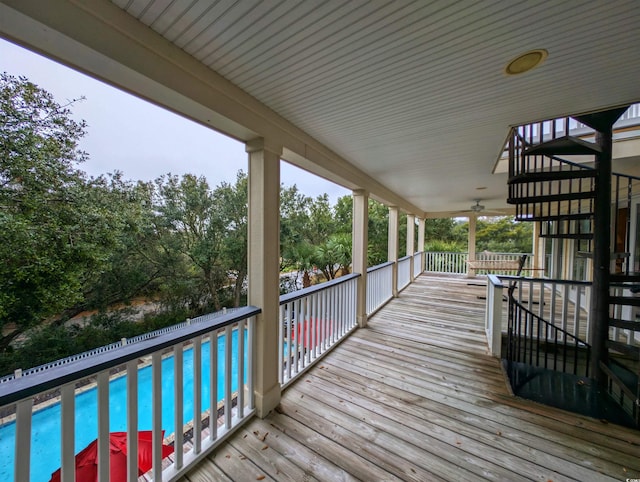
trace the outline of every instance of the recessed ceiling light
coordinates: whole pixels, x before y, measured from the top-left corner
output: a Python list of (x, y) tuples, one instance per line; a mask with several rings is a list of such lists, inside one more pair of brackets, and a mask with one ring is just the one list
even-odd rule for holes
[(535, 49), (537, 50), (532, 50), (520, 55), (509, 62), (504, 70), (507, 75), (516, 75), (524, 73), (533, 69), (542, 63), (548, 57), (548, 52), (543, 49)]
[(477, 187), (476, 190), (484, 190), (488, 188), (484, 186), (483, 186), (479, 187)]

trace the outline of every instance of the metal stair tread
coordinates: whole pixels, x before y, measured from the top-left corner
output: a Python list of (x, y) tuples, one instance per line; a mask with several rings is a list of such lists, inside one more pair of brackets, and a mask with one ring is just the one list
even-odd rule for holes
[(609, 296), (609, 304), (612, 305), (638, 306), (640, 306), (640, 297), (630, 296)]
[(636, 282), (640, 283), (640, 272), (631, 272), (627, 274), (625, 273), (610, 273), (610, 281), (615, 282)]
[(595, 198), (595, 191), (582, 191), (580, 192), (575, 192), (536, 196), (516, 197), (510, 197), (507, 199), (507, 203), (516, 205), (521, 204), (540, 204), (552, 202), (577, 200)]
[(609, 319), (609, 326), (621, 328), (630, 330), (635, 331), (640, 331), (640, 321), (633, 321), (618, 319)]
[(611, 340), (608, 340), (607, 343), (608, 347), (613, 350), (629, 355), (634, 356), (640, 356), (640, 347), (636, 346), (629, 345)]
[(515, 216), (516, 221), (559, 221), (580, 220), (589, 219), (593, 216), (593, 212), (586, 212), (582, 213), (563, 214), (553, 215), (526, 216)]
[(541, 182), (559, 180), (595, 178), (596, 171), (590, 168), (585, 168), (579, 170), (547, 171), (523, 173), (513, 176), (508, 179), (508, 184), (517, 184), (537, 182)]
[(573, 115), (572, 117), (579, 122), (588, 126), (598, 131), (603, 132), (612, 128), (613, 125), (628, 108), (630, 104), (624, 106), (604, 111), (581, 115)]
[(589, 240), (593, 239), (593, 233), (546, 233), (544, 234), (540, 234), (540, 238), (559, 239), (572, 239), (585, 240)]
[(598, 145), (573, 136), (563, 136), (530, 147), (524, 150), (524, 155), (592, 155), (601, 153), (602, 151)]

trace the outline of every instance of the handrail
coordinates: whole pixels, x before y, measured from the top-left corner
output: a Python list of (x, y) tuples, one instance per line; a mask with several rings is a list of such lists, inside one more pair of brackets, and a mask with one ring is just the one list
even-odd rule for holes
[(71, 382), (88, 377), (96, 373), (122, 365), (129, 361), (145, 356), (210, 332), (233, 324), (241, 320), (255, 316), (262, 312), (261, 307), (247, 306), (222, 316), (214, 322), (211, 320), (200, 323), (185, 326), (179, 330), (161, 335), (156, 338), (122, 346), (114, 350), (98, 354), (88, 360), (81, 359), (24, 377), (14, 379), (12, 383), (0, 384), (0, 407), (64, 385)]
[(592, 286), (592, 281), (574, 280), (554, 279), (544, 278), (537, 278), (520, 276), (508, 275), (495, 275), (504, 281), (519, 281), (536, 282), (548, 284), (554, 284), (561, 285), (566, 284), (571, 285)]
[(405, 261), (412, 258), (414, 256), (410, 255), (407, 255), (398, 259), (398, 262)]
[(501, 281), (503, 277), (498, 275), (492, 274), (488, 274), (487, 277), (487, 283), (497, 288), (504, 288), (504, 286)]
[[(527, 308), (514, 297), (510, 295), (509, 300), (509, 321), (507, 351), (507, 360), (513, 362), (519, 362), (538, 367), (542, 366), (546, 369), (558, 370), (557, 347), (561, 339), (562, 355), (562, 372), (567, 374), (567, 348), (572, 345), (574, 350), (573, 357), (573, 374), (578, 376), (578, 348), (586, 348), (584, 376), (589, 376), (590, 351), (592, 347), (586, 342), (539, 316)], [(541, 336), (545, 345), (549, 344), (554, 347), (552, 354), (553, 367), (549, 366), (548, 352), (545, 347), (541, 354), (542, 349)], [(526, 315), (524, 335), (522, 331), (521, 315), (518, 315), (518, 320), (515, 319), (515, 308)], [(534, 320), (537, 320), (537, 329), (534, 329)], [(542, 323), (545, 327), (540, 329)], [(549, 336), (550, 331), (554, 336)], [(517, 323), (517, 329), (513, 326)], [(542, 354), (543, 363), (540, 360)], [(562, 336), (558, 336), (559, 332)]]
[[(183, 322), (149, 332), (129, 338), (124, 338), (120, 341), (99, 347), (64, 358), (26, 369), (20, 371), (20, 377), (30, 376), (36, 373), (44, 371), (79, 360), (89, 358), (101, 353), (109, 352), (122, 346), (136, 343), (163, 335), (163, 334), (173, 332), (191, 324), (201, 323), (226, 314), (234, 313), (241, 308), (236, 307), (232, 308), (223, 308), (223, 310), (206, 314), (187, 320)], [(11, 374), (0, 378), (0, 384), (10, 381), (16, 378), (15, 374)]]
[(280, 296), (279, 303), (281, 305), (303, 298), (313, 293), (323, 291), (340, 284), (345, 283), (352, 279), (360, 277), (361, 273), (353, 273), (316, 285), (312, 286), (286, 294)]
[(371, 273), (378, 270), (395, 264), (395, 261), (387, 261), (387, 262), (380, 264), (376, 265), (372, 267), (367, 268), (367, 273)]

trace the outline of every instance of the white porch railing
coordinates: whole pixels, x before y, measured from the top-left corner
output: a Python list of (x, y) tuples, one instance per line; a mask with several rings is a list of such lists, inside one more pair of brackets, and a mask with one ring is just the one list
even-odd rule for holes
[(410, 275), (410, 271), (412, 260), (412, 256), (406, 256), (399, 259), (397, 269), (398, 269), (397, 278), (397, 288), (399, 292), (411, 283)]
[[(127, 433), (129, 480), (138, 479), (137, 464), (138, 431), (151, 429), (153, 441), (153, 480), (176, 480), (230, 434), (254, 413), (253, 375), (255, 315), (260, 313), (260, 308), (246, 307), (229, 314), (209, 318), (206, 322), (196, 319), (179, 329), (150, 339), (127, 345), (24, 376), (17, 372), (15, 380), (0, 384), (0, 405), (5, 417), (0, 429), (13, 434), (13, 452), (0, 465), (5, 471), (4, 480), (47, 480), (58, 467), (62, 466), (62, 480), (70, 480), (75, 469), (75, 447), (86, 445), (86, 441), (75, 439), (77, 420), (84, 425), (83, 436), (98, 440), (100, 480), (109, 480), (109, 447), (110, 433), (113, 429)], [(170, 459), (162, 460), (162, 443), (164, 433), (173, 433), (175, 451)], [(91, 407), (91, 413), (81, 413), (88, 390), (94, 390), (96, 403)], [(61, 414), (50, 424), (39, 422), (43, 412), (53, 412), (54, 407)], [(182, 449), (187, 428), (192, 428), (191, 449), (185, 454)], [(224, 366), (221, 394), (218, 388), (218, 366)], [(34, 446), (43, 435), (53, 439), (52, 443)], [(169, 399), (174, 409), (163, 413), (163, 405)], [(202, 422), (208, 419), (208, 434), (204, 435)], [(76, 402), (81, 392), (84, 403)], [(127, 414), (119, 421), (118, 412)], [(49, 400), (42, 406), (37, 406), (41, 400)], [(236, 386), (236, 396), (232, 392), (232, 385)], [(35, 470), (45, 471), (36, 475)]]
[(393, 290), (392, 286), (393, 278), (393, 270), (394, 262), (387, 262), (367, 269), (367, 294), (366, 305), (367, 315), (370, 316), (374, 313), (393, 297)]
[[(15, 372), (20, 376), (27, 376), (36, 373), (49, 370), (55, 367), (65, 365), (79, 360), (91, 358), (99, 354), (111, 351), (119, 348), (123, 346), (158, 337), (158, 336), (177, 331), (191, 324), (194, 324), (218, 320), (222, 316), (234, 313), (243, 308), (224, 308), (220, 311), (206, 314), (193, 319), (188, 319), (183, 322), (129, 338), (124, 338), (120, 341), (106, 345), (84, 352), (51, 362), (24, 370), (20, 369)], [(11, 374), (0, 378), (0, 384), (15, 379), (17, 374)]]
[(423, 260), (424, 252), (416, 252), (413, 256), (413, 272), (414, 278), (419, 276), (423, 271)]
[(467, 274), (467, 269), (468, 253), (444, 252), (425, 252), (425, 271), (429, 272), (453, 274)]
[(279, 360), (279, 377), (282, 387), (286, 386), (356, 328), (356, 311), (357, 279), (361, 274), (351, 274), (328, 282), (288, 294), (280, 297), (280, 318), (279, 353), (283, 353)]

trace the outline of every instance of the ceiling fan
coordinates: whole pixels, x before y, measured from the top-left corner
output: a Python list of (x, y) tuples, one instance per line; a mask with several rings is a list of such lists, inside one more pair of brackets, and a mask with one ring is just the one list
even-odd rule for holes
[(485, 206), (484, 205), (480, 205), (480, 199), (474, 199), (474, 200), (476, 204), (471, 206), (470, 209), (471, 212), (477, 213), (481, 212), (485, 210)]
[(485, 211), (485, 206), (480, 204), (481, 199), (472, 199), (476, 204), (471, 205), (469, 210), (459, 211), (459, 213), (473, 213), (479, 216), (481, 212), (485, 216), (504, 216), (508, 214), (500, 211)]

